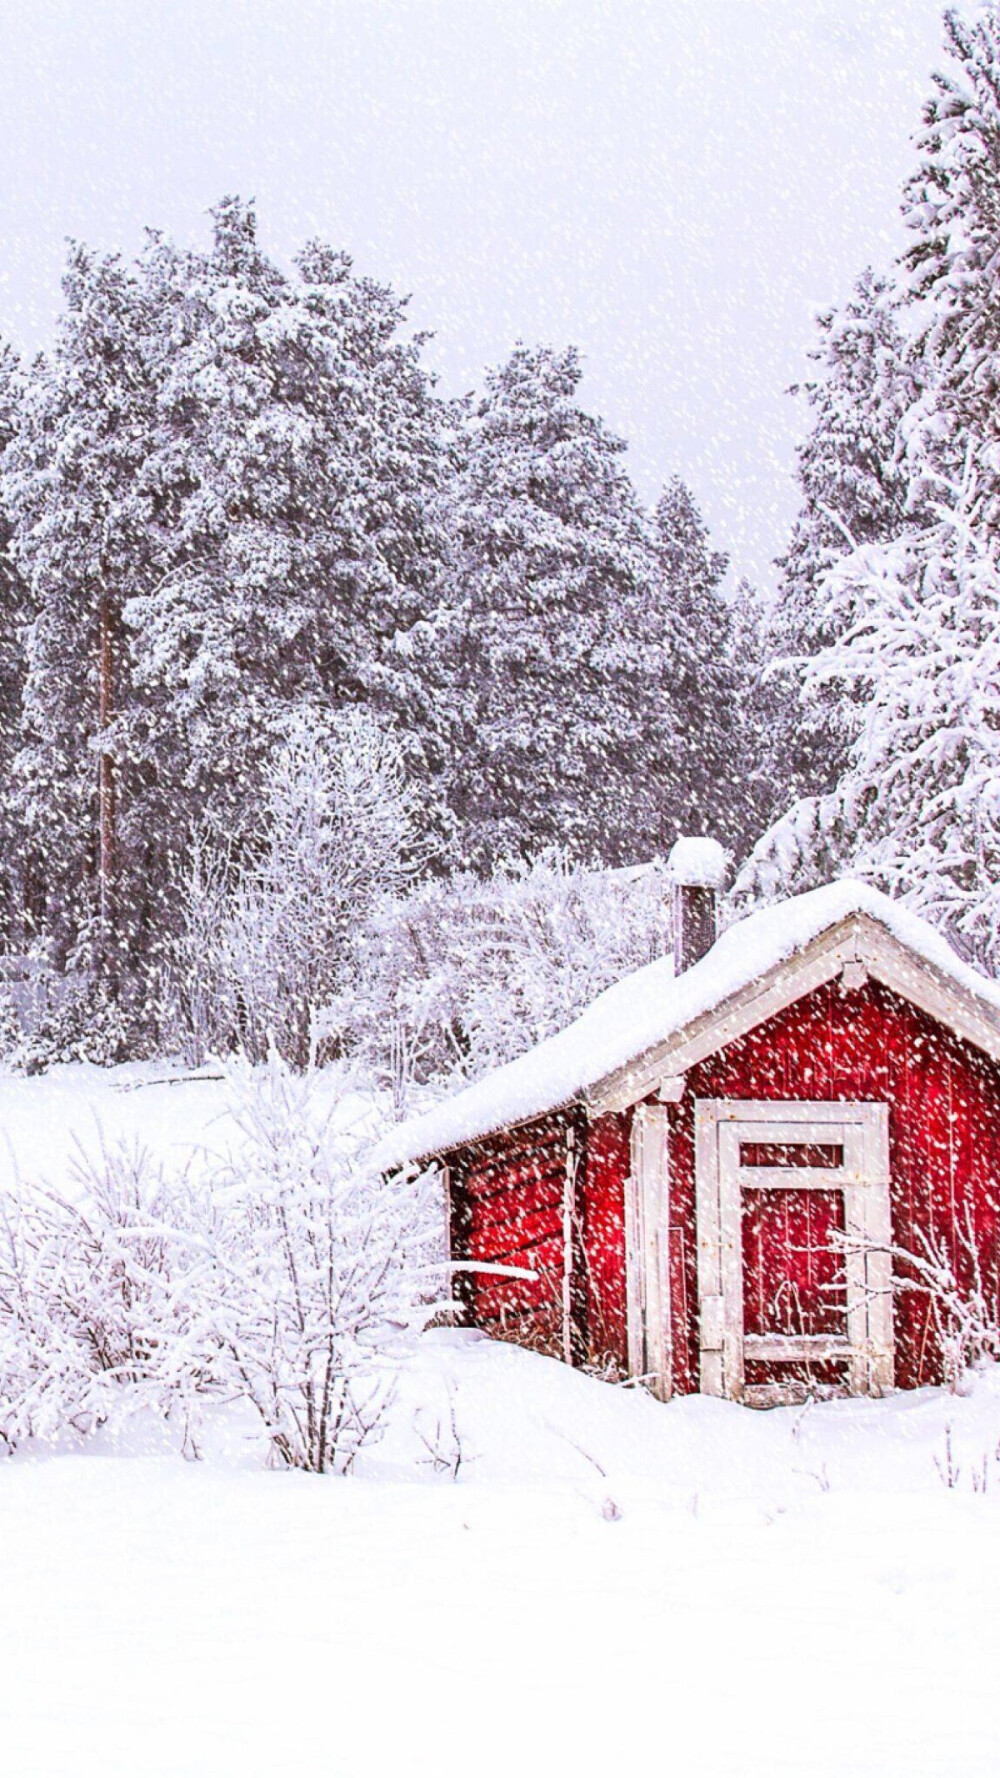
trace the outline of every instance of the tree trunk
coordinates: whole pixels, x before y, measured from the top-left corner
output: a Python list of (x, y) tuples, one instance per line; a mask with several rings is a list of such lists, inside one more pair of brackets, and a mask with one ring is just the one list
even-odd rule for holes
[(99, 730), (102, 742), (98, 766), (99, 854), (98, 876), (101, 968), (108, 974), (114, 937), (115, 811), (115, 783), (113, 757), (103, 748), (103, 738), (111, 723), (114, 705), (112, 623), (108, 596), (104, 592), (101, 597), (99, 623)]

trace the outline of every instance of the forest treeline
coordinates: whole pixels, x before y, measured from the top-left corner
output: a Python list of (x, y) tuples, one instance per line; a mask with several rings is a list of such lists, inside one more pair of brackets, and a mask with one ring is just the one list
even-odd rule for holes
[(846, 303), (821, 317), (797, 472), (802, 504), (770, 604), (731, 579), (688, 487), (674, 478), (650, 511), (632, 487), (621, 441), (581, 405), (578, 353), (522, 344), (464, 400), (442, 397), (401, 298), (316, 241), (281, 268), (262, 249), (253, 205), (227, 197), (215, 209), (207, 248), (188, 250), (153, 232), (135, 261), (72, 246), (54, 348), (27, 365), (5, 351), (0, 368), (2, 908), (4, 948), (45, 984), (30, 1053), (120, 1056), (179, 1042), (307, 1059), (318, 1045), (373, 1047), (397, 1076), (487, 1065), (562, 1022), (614, 972), (644, 960), (664, 943), (654, 871), (679, 831), (717, 834), (738, 864), (734, 908), (855, 871), (918, 906), (986, 967), (996, 970), (1000, 817), (1000, 404), (1000, 15), (993, 5), (945, 19), (948, 70), (934, 79), (902, 201), (909, 246), (894, 267), (862, 271)]
[(420, 877), (532, 859), (554, 845), (579, 861), (618, 865), (662, 854), (679, 829), (708, 827), (743, 849), (755, 830), (753, 763), (739, 711), (750, 680), (738, 613), (722, 591), (726, 568), (685, 485), (674, 479), (652, 512), (643, 509), (623, 464), (624, 444), (578, 403), (578, 354), (519, 345), (477, 395), (449, 402), (438, 394), (401, 300), (331, 248), (313, 242), (283, 271), (261, 249), (253, 205), (227, 198), (214, 210), (211, 247), (191, 252), (154, 233), (135, 262), (72, 247), (55, 347), (25, 367), (8, 351), (2, 365), (0, 505), (3, 527), (3, 915), (8, 950), (44, 952), (48, 968), (91, 983), (155, 1038), (164, 976), (190, 910), (192, 873), (210, 842), (234, 882), (255, 870), (270, 841), (261, 824), (269, 772), (291, 735), (363, 717), (394, 744), (411, 793), (407, 854)]

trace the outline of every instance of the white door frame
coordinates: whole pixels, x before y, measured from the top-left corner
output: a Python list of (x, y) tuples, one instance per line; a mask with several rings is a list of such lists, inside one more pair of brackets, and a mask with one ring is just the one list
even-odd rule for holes
[(643, 1380), (657, 1399), (668, 1400), (672, 1389), (672, 1330), (669, 1258), (669, 1232), (670, 1220), (668, 1155), (669, 1113), (666, 1104), (640, 1104), (634, 1111), (631, 1134), (631, 1165), (625, 1195), (626, 1278), (629, 1375)]
[[(785, 1362), (807, 1359), (842, 1358), (846, 1361), (850, 1394), (880, 1394), (894, 1385), (888, 1130), (888, 1106), (879, 1103), (695, 1100), (695, 1151), (700, 1349), (700, 1386), (703, 1393), (743, 1400), (793, 1399), (793, 1391), (776, 1384), (763, 1391), (748, 1391), (744, 1381), (745, 1359)], [(743, 1307), (742, 1190), (750, 1183), (758, 1188), (842, 1189), (845, 1209), (846, 1337), (771, 1335), (745, 1337)], [(747, 1141), (842, 1146), (844, 1166), (836, 1168), (745, 1168), (740, 1164), (740, 1144)]]

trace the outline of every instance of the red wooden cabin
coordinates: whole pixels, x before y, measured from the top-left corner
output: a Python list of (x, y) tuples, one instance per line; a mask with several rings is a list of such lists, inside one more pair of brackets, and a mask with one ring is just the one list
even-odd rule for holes
[(456, 1274), (470, 1320), (498, 1337), (644, 1378), (660, 1397), (697, 1390), (761, 1405), (818, 1390), (863, 1394), (942, 1380), (941, 1312), (925, 1290), (894, 1288), (908, 1252), (945, 1247), (961, 1281), (978, 1265), (986, 1293), (996, 1301), (1000, 1277), (1000, 987), (961, 961), (929, 925), (864, 885), (845, 881), (787, 901), (733, 925), (714, 943), (713, 883), (689, 881), (678, 888), (680, 946), (710, 947), (679, 973), (670, 958), (641, 969), (602, 995), (572, 1026), (402, 1129), (383, 1155), (388, 1164), (436, 1159), (447, 1178), (453, 1259), (506, 1269)]

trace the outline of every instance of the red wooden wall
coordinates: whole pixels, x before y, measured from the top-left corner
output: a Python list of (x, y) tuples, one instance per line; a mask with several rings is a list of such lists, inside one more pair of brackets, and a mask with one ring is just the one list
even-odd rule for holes
[(542, 1350), (562, 1352), (563, 1207), (566, 1173), (568, 1118), (554, 1116), (451, 1156), (451, 1241), (453, 1256), (524, 1268), (537, 1274), (533, 1280), (474, 1273), (458, 1276), (458, 1290), (474, 1323), (496, 1334)]
[[(988, 1291), (1000, 1295), (1000, 1068), (876, 982), (845, 993), (836, 982), (817, 990), (690, 1072), (683, 1101), (670, 1109), (671, 1271), (675, 1389), (686, 1393), (698, 1388), (693, 1110), (695, 1098), (874, 1100), (889, 1104), (892, 1229), (897, 1244), (918, 1250), (921, 1234), (949, 1240), (959, 1276), (969, 1268), (961, 1234), (968, 1218)], [(453, 1241), (457, 1251), (539, 1267), (536, 1285), (484, 1280), (466, 1289), (472, 1314), (482, 1326), (557, 1351), (562, 1269), (562, 1206), (567, 1122), (565, 1118), (543, 1120), (459, 1158), (454, 1175)], [(626, 1362), (624, 1226), (624, 1183), (629, 1167), (630, 1113), (601, 1118), (578, 1134), (574, 1261), (574, 1315), (577, 1352), (596, 1362)], [(924, 1293), (898, 1294), (895, 1305), (897, 1383), (907, 1387), (940, 1379), (941, 1361), (932, 1308)]]

